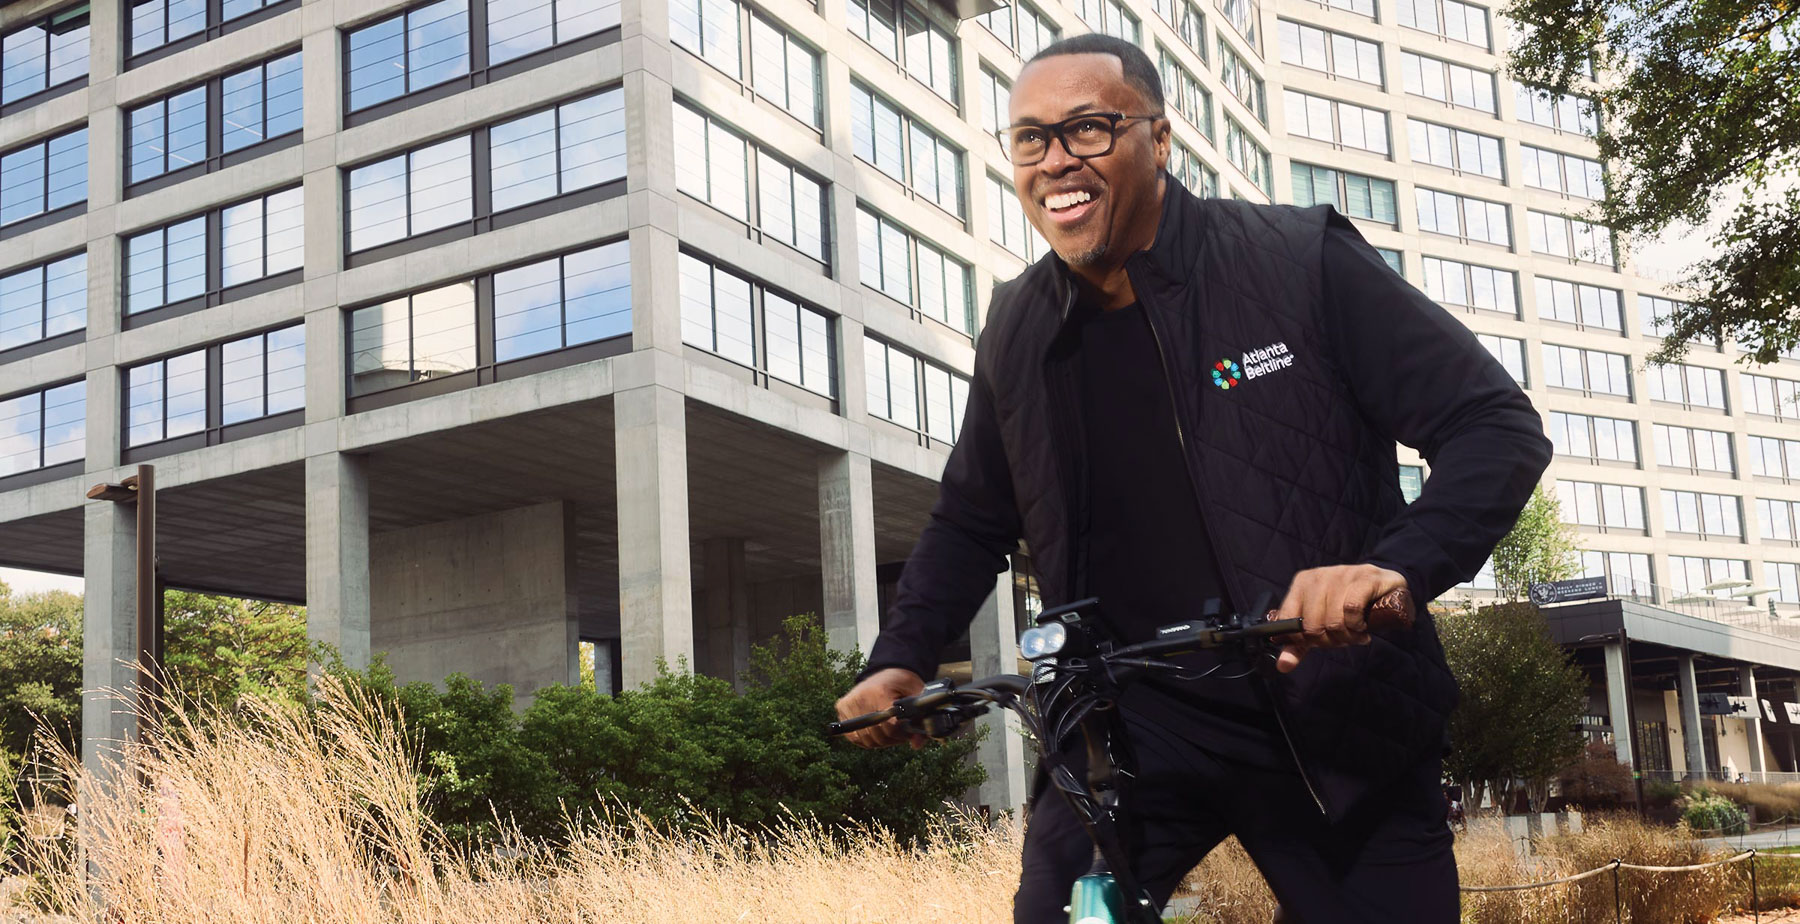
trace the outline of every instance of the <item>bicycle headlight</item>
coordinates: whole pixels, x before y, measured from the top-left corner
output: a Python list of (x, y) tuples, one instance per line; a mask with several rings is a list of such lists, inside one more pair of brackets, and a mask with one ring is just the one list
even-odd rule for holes
[(1068, 640), (1068, 631), (1062, 623), (1053, 622), (1045, 625), (1027, 629), (1022, 634), (1019, 641), (1020, 655), (1026, 659), (1034, 661), (1060, 652)]

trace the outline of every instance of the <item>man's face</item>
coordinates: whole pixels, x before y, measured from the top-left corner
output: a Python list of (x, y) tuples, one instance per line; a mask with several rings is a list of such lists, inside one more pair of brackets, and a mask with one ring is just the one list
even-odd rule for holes
[[(1073, 268), (1115, 262), (1151, 244), (1159, 216), (1159, 185), (1169, 146), (1169, 122), (1165, 119), (1123, 121), (1117, 126), (1114, 147), (1108, 154), (1083, 159), (1070, 156), (1063, 144), (1052, 139), (1043, 160), (1033, 165), (1014, 167), (1015, 187), (1027, 216), (1053, 250)], [(1159, 114), (1142, 92), (1125, 81), (1119, 57), (1096, 53), (1055, 56), (1038, 61), (1025, 68), (1010, 94), (1010, 124), (1053, 124), (1085, 112), (1115, 112), (1136, 116)]]

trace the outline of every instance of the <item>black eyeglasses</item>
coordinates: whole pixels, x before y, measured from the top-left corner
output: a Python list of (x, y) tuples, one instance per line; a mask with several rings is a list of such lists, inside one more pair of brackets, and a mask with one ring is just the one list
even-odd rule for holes
[(1121, 123), (1136, 121), (1153, 121), (1164, 117), (1160, 115), (1128, 115), (1117, 112), (1095, 112), (1081, 114), (1053, 124), (1020, 124), (1001, 129), (996, 132), (1004, 153), (1015, 166), (1030, 166), (1042, 161), (1048, 152), (1052, 139), (1059, 139), (1069, 156), (1085, 159), (1109, 154), (1114, 148)]

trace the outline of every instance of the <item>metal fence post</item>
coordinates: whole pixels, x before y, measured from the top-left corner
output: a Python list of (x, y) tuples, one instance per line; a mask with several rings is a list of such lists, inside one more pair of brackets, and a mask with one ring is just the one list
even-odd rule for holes
[(1618, 899), (1618, 866), (1621, 860), (1613, 856), (1613, 924), (1624, 924), (1625, 916), (1624, 906), (1620, 906)]
[(1760, 920), (1760, 903), (1758, 891), (1756, 871), (1756, 859), (1757, 853), (1755, 848), (1751, 848), (1749, 860), (1753, 910), (1753, 920), (1759, 924)]

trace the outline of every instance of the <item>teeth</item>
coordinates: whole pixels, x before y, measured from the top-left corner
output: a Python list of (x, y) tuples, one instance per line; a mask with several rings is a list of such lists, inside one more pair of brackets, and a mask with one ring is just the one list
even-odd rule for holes
[(1091, 200), (1092, 196), (1083, 190), (1065, 193), (1055, 194), (1046, 198), (1045, 202), (1048, 209), (1057, 210), (1065, 209)]

